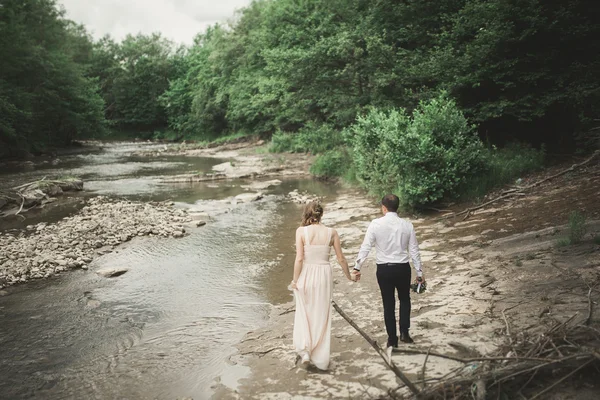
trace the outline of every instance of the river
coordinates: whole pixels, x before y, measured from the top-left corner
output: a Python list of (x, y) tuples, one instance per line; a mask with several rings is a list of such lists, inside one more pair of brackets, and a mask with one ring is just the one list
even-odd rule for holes
[[(249, 374), (247, 368), (228, 361), (244, 335), (265, 322), (273, 305), (290, 299), (286, 289), (293, 263), (293, 237), (301, 209), (299, 205), (281, 201), (282, 195), (296, 188), (332, 198), (336, 192), (336, 187), (305, 179), (288, 179), (266, 192), (265, 200), (238, 206), (182, 239), (139, 238), (94, 261), (89, 270), (107, 266), (128, 266), (129, 273), (113, 279), (101, 278), (89, 271), (77, 270), (43, 281), (37, 281), (11, 288), (7, 296), (0, 296), (0, 398), (80, 399), (170, 399), (190, 397), (196, 400), (210, 398), (217, 383), (234, 389), (239, 379)], [(0, 184), (13, 184), (46, 176), (76, 175), (85, 179), (85, 191), (76, 198), (100, 194), (145, 201), (171, 199), (180, 207), (189, 207), (199, 201), (218, 200), (244, 192), (243, 181), (166, 185), (159, 182), (161, 176), (194, 171), (206, 171), (223, 159), (173, 156), (147, 158), (131, 156), (133, 151), (157, 145), (113, 144), (92, 152), (83, 152), (60, 157), (60, 162), (32, 168), (5, 169), (0, 178)], [(52, 211), (32, 214), (25, 223), (56, 220), (77, 211), (77, 204), (66, 202), (69, 207), (57, 207)]]

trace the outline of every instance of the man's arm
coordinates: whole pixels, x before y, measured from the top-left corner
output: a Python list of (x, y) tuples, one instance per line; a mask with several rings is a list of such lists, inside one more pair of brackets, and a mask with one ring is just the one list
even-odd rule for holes
[(374, 225), (372, 221), (368, 228), (363, 242), (358, 253), (356, 261), (354, 268), (356, 270), (360, 270), (362, 264), (368, 256), (375, 242)]
[(422, 277), (423, 274), (420, 256), (420, 253), (415, 231), (413, 226), (411, 224), (411, 230), (409, 238), (408, 250), (418, 277)]

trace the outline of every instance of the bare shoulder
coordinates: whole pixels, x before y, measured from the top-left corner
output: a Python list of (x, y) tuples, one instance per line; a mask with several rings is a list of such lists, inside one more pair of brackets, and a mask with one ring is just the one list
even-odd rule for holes
[(300, 226), (302, 227), (298, 227), (296, 231), (296, 235), (301, 235), (303, 233), (304, 229), (304, 227)]

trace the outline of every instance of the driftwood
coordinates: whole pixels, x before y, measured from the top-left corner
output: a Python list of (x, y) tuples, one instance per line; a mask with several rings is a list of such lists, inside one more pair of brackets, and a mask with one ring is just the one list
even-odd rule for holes
[[(591, 310), (587, 319), (577, 324), (573, 323), (579, 314), (575, 314), (564, 321), (553, 324), (543, 333), (531, 336), (526, 333), (528, 328), (515, 335), (509, 324), (506, 312), (525, 302), (519, 303), (503, 310), (502, 315), (506, 325), (507, 344), (491, 356), (473, 357), (466, 358), (434, 352), (430, 349), (400, 348), (395, 351), (402, 354), (425, 355), (425, 360), (422, 367), (420, 380), (413, 382), (397, 367), (384, 349), (352, 320), (336, 303), (332, 302), (334, 308), (377, 352), (403, 384), (388, 392), (391, 398), (399, 398), (397, 392), (402, 388), (407, 387), (414, 397), (420, 399), (454, 399), (493, 398), (488, 396), (491, 392), (498, 396), (508, 393), (523, 398), (523, 393), (539, 398), (580, 371), (600, 363), (600, 352), (587, 344), (600, 341), (600, 330), (587, 325), (593, 320)], [(463, 364), (439, 378), (425, 378), (427, 362), (431, 357), (439, 357)], [(592, 286), (588, 292), (589, 303), (593, 304), (591, 298)], [(422, 385), (422, 390), (417, 389), (416, 384)]]
[(455, 218), (459, 216), (464, 215), (463, 221), (467, 219), (471, 214), (471, 213), (501, 200), (518, 196), (523, 196), (525, 191), (526, 191), (565, 174), (573, 171), (583, 166), (588, 164), (596, 158), (600, 153), (600, 151), (597, 150), (587, 159), (551, 176), (550, 176), (526, 186), (520, 187), (502, 192), (501, 195), (480, 205), (468, 208), (460, 212), (446, 215), (437, 219), (440, 220)]
[[(472, 359), (464, 359), (428, 352), (430, 356), (441, 356), (463, 362), (463, 367), (456, 369), (440, 379), (433, 385), (421, 391), (421, 398), (428, 399), (473, 399), (476, 392), (479, 397), (481, 389), (487, 393), (488, 398), (500, 398), (503, 394), (510, 394), (509, 398), (528, 398), (525, 393), (533, 399), (539, 398), (580, 371), (600, 362), (600, 354), (592, 347), (587, 347), (588, 343), (597, 342), (600, 337), (600, 331), (585, 325), (585, 321), (579, 325), (573, 323), (578, 313), (563, 322), (558, 322), (536, 337), (530, 337), (522, 332), (514, 337), (508, 328), (508, 323), (506, 318), (508, 340), (507, 346), (500, 349), (498, 354), (505, 354), (508, 350), (517, 356), (507, 357), (497, 356)], [(474, 367), (469, 373), (464, 372), (466, 366)], [(412, 350), (411, 353), (426, 353)], [(519, 356), (515, 354), (526, 354), (526, 356)]]
[(420, 390), (416, 386), (405, 374), (401, 372), (391, 359), (375, 340), (373, 339), (363, 330), (340, 308), (335, 301), (331, 301), (334, 308), (354, 329), (358, 331), (377, 352), (382, 358), (386, 364), (404, 384), (415, 396), (419, 396)]
[(7, 190), (0, 190), (0, 210), (5, 210), (0, 214), (20, 216), (21, 213), (39, 205), (46, 203), (50, 197), (56, 196), (68, 191), (79, 191), (83, 189), (83, 181), (71, 178), (62, 180), (47, 180), (45, 177), (38, 181), (30, 182), (12, 188)]

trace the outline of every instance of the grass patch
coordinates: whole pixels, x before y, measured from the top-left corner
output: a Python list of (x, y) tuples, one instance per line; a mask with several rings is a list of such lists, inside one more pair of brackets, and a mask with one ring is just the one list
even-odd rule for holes
[[(558, 240), (557, 245), (559, 247), (563, 247), (580, 243), (583, 239), (586, 233), (585, 220), (585, 216), (578, 211), (572, 211), (569, 216), (568, 229), (568, 236), (564, 238)], [(596, 236), (593, 241), (597, 244), (600, 244), (600, 236)]]
[(160, 130), (154, 131), (153, 135), (152, 136), (152, 140), (176, 141), (178, 141), (182, 139), (182, 135), (179, 133), (175, 131), (167, 129), (168, 130)]
[(572, 211), (569, 217), (569, 232), (568, 239), (571, 244), (575, 244), (580, 243), (585, 235), (586, 231), (585, 224), (585, 216), (577, 211)]
[(231, 143), (235, 143), (239, 142), (257, 140), (259, 135), (255, 135), (240, 133), (236, 133), (238, 134), (233, 134), (219, 137), (213, 140), (205, 140), (207, 139), (200, 140), (186, 139), (192, 141), (188, 143), (182, 143), (174, 147), (175, 151), (183, 150), (187, 150), (202, 149), (210, 147), (214, 147)]
[(210, 145), (216, 146), (234, 142), (250, 141), (251, 140), (258, 139), (258, 135), (253, 134), (241, 133), (235, 133), (237, 134), (232, 134), (219, 137), (211, 141), (207, 142), (207, 145), (212, 146)]
[(269, 153), (269, 147), (267, 146), (262, 146), (258, 147), (254, 150), (256, 154), (265, 154)]
[(486, 172), (480, 173), (467, 179), (467, 180), (458, 190), (459, 197), (463, 200), (468, 200), (480, 198), (493, 189), (509, 183), (513, 183), (525, 174), (540, 170), (544, 164), (544, 150), (539, 150), (526, 146), (518, 144), (512, 144), (500, 149), (490, 148), (486, 149), (484, 156), (486, 167)]

